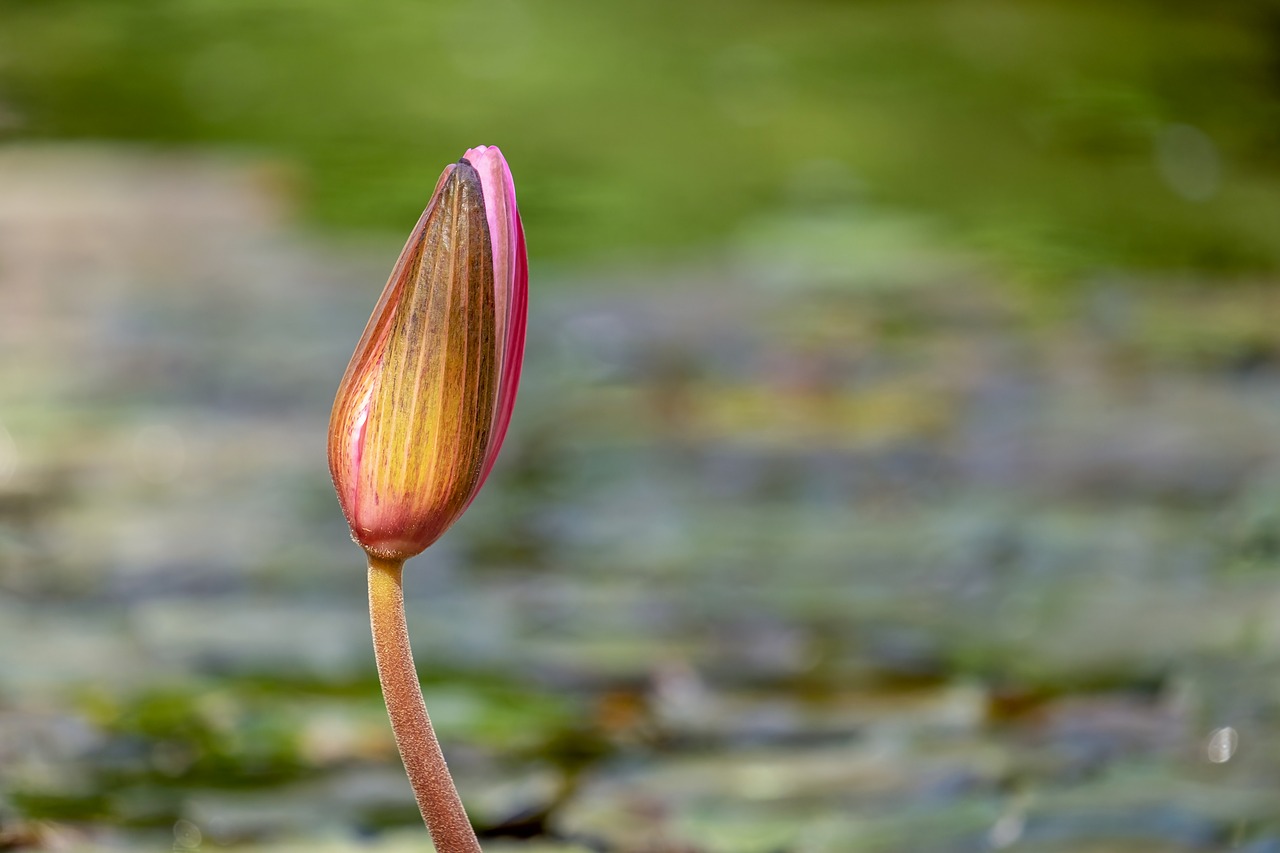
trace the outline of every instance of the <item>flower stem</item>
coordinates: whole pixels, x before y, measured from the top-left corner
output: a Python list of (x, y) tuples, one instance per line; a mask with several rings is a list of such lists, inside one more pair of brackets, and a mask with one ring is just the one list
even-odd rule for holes
[(369, 592), (372, 630), (378, 673), (396, 742), (423, 818), (438, 853), (480, 853), (481, 849), (452, 780), (424, 704), (411, 651), (405, 616), (402, 583), (403, 562), (369, 557)]

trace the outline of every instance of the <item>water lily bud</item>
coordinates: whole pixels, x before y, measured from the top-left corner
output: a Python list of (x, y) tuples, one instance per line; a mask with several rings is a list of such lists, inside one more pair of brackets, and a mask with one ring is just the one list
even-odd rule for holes
[(355, 541), (376, 558), (401, 561), (419, 553), (436, 540), (466, 509), (490, 472), (510, 421), (523, 355), (527, 307), (528, 279), (524, 238), (510, 170), (497, 147), (483, 146), (468, 150), (463, 159), (445, 169), (426, 208), (401, 253), (340, 384), (330, 421), (328, 451), (331, 475)]

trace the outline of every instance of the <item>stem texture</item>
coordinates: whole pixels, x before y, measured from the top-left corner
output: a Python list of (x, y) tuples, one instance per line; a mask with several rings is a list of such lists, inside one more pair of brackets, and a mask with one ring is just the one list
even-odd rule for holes
[(372, 630), (378, 673), (396, 742), (422, 815), (438, 853), (480, 853), (481, 849), (457, 792), (427, 713), (412, 656), (405, 617), (402, 583), (403, 562), (369, 557), (369, 593)]

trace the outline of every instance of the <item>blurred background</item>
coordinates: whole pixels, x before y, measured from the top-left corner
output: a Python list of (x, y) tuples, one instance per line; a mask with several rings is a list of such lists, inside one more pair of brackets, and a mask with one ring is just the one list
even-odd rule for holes
[(325, 468), (325, 429), (335, 387), (391, 265), (443, 166), (474, 144), (500, 144), (515, 174), (533, 267), (527, 374), (503, 458), (468, 516), (406, 571), (409, 619), (427, 701), (486, 849), (668, 853), (868, 851), (1280, 851), (1280, 4), (1050, 0), (653, 0), (604, 4), (573, 0), (0, 0), (0, 850), (400, 851), (427, 845), (395, 751), (372, 666), (361, 554), (349, 541)]

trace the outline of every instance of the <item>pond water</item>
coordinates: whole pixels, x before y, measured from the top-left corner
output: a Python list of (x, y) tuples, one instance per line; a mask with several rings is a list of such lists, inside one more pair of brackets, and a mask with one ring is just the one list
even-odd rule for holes
[[(452, 533), (406, 569), (409, 621), (427, 701), (486, 849), (666, 851), (1280, 850), (1280, 326), (1275, 287), (1161, 288), (1118, 277), (1049, 304), (924, 241), (908, 241), (834, 282), (830, 268), (782, 240), (678, 269), (535, 268), (526, 377), (505, 452), (482, 496)], [(426, 843), (389, 732), (373, 672), (360, 551), (350, 543), (325, 470), (324, 433), (333, 392), (397, 246), (336, 246), (296, 231), (261, 171), (191, 157), (33, 147), (0, 156), (0, 775), (0, 849), (325, 851), (422, 849)]]

